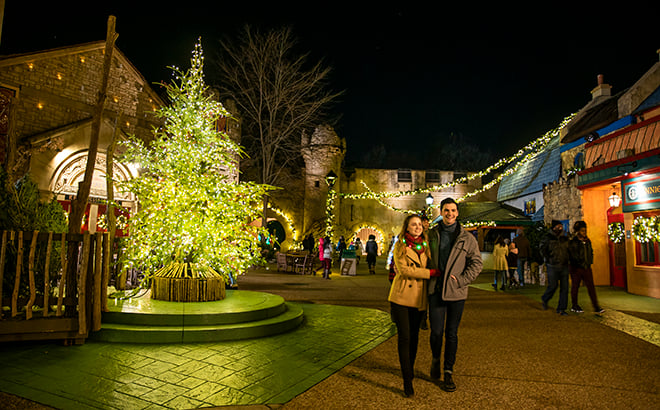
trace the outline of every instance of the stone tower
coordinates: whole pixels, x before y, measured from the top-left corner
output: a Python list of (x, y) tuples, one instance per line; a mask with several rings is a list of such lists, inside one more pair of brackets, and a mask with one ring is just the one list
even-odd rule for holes
[[(339, 137), (330, 125), (318, 125), (311, 136), (304, 133), (301, 140), (302, 153), (305, 163), (304, 195), (303, 212), (303, 227), (302, 231), (305, 235), (311, 232), (316, 239), (325, 230), (326, 200), (329, 188), (325, 178), (331, 171), (338, 176), (334, 185), (335, 190), (339, 191), (342, 172), (342, 164), (346, 151), (346, 144), (345, 139)], [(339, 214), (340, 206), (338, 198), (335, 204), (335, 222), (340, 221)]]

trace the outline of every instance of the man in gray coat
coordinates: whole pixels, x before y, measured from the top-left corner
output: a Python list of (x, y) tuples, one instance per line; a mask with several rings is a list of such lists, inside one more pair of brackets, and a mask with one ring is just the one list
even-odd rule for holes
[(430, 278), (428, 286), (429, 300), (429, 318), (431, 329), (430, 343), (433, 357), (430, 374), (433, 379), (440, 379), (440, 357), (442, 350), (443, 334), (446, 340), (443, 369), (444, 373), (443, 389), (451, 392), (457, 389), (452, 377), (458, 342), (457, 332), (468, 294), (468, 285), (474, 281), (481, 272), (483, 264), (479, 247), (475, 237), (470, 233), (464, 230), (457, 221), (458, 213), (457, 203), (451, 198), (445, 198), (441, 203), (442, 222), (429, 231), (429, 248), (431, 252), (431, 259), (428, 263), (428, 268), (441, 270), (442, 276)]

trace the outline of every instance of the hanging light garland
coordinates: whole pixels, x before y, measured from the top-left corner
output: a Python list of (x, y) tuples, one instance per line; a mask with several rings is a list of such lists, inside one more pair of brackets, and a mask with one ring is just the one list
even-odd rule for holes
[(625, 237), (624, 227), (623, 223), (617, 222), (608, 224), (608, 236), (611, 241), (615, 243), (619, 243), (623, 241)]
[[(519, 158), (524, 157), (515, 166), (506, 170), (495, 179), (481, 188), (466, 194), (456, 201), (464, 200), (487, 190), (491, 188), (498, 183), (505, 177), (511, 175), (545, 148), (553, 138), (558, 136), (561, 129), (574, 118), (575, 112), (562, 120), (558, 127), (547, 132), (542, 136), (533, 141), (510, 157), (501, 159), (487, 168), (483, 170), (455, 180), (442, 184), (429, 187), (406, 191), (375, 192), (368, 187), (364, 181), (360, 182), (367, 191), (360, 193), (343, 193), (339, 194), (341, 198), (350, 199), (375, 199), (382, 205), (399, 212), (412, 213), (416, 213), (419, 211), (404, 210), (398, 209), (379, 200), (383, 198), (397, 198), (403, 196), (407, 196), (437, 192), (453, 187), (460, 184), (464, 184), (474, 179), (488, 175), (493, 171), (513, 162)], [(436, 208), (440, 206), (434, 204), (429, 208)]]
[(326, 203), (326, 223), (325, 236), (333, 238), (334, 230), (334, 218), (335, 220), (334, 214), (335, 202), (337, 194), (333, 187), (329, 187)]

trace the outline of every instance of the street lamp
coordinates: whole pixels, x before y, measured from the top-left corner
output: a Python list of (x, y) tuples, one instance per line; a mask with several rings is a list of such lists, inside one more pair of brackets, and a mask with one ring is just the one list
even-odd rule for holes
[(337, 176), (332, 170), (326, 175), (325, 180), (329, 187), (333, 187), (336, 181), (337, 177)]
[(433, 196), (429, 193), (425, 199), (427, 207), (429, 207), (433, 204), (434, 200)]
[(611, 196), (608, 197), (608, 200), (611, 207), (615, 208), (619, 206), (621, 201), (621, 197), (620, 197), (615, 193), (617, 192), (613, 192)]

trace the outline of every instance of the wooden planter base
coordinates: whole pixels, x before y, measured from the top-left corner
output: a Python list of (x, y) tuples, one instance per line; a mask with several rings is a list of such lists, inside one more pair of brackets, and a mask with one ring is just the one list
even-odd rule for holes
[(153, 299), (177, 302), (201, 302), (221, 300), (225, 298), (225, 282), (222, 277), (218, 277), (202, 279), (198, 278), (171, 278), (154, 276), (152, 284), (151, 297)]

